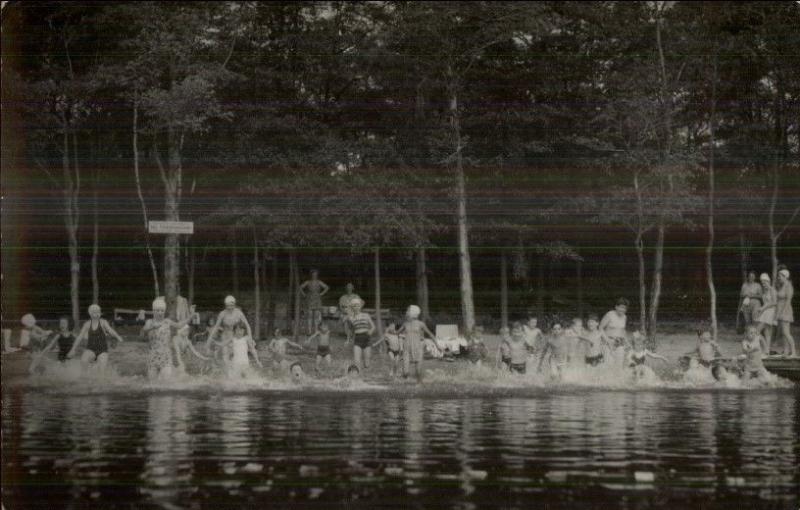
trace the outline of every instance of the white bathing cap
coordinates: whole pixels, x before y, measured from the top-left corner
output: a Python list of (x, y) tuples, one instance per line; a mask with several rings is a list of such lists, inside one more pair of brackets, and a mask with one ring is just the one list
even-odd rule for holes
[(769, 282), (771, 281), (770, 277), (766, 273), (762, 273), (760, 276), (760, 281), (765, 281)]
[(159, 309), (166, 310), (166, 303), (164, 299), (160, 297), (157, 297), (152, 303), (152, 309), (154, 310)]
[(98, 312), (99, 314), (101, 311), (101, 310), (100, 306), (96, 304), (93, 304), (88, 307), (88, 313), (90, 314), (94, 311)]
[(778, 272), (782, 275), (785, 276), (783, 277), (788, 279), (790, 277), (790, 273), (788, 269), (782, 269)]
[(415, 305), (410, 305), (408, 309), (408, 315), (413, 318), (418, 318), (421, 313), (421, 310), (419, 306)]
[(224, 300), (225, 305), (234, 305), (236, 304), (236, 300), (232, 295), (228, 295)]

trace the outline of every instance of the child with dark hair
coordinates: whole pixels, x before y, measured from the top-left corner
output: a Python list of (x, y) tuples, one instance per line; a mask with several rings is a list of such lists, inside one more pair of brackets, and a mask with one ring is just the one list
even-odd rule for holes
[(58, 361), (62, 363), (68, 360), (70, 351), (75, 340), (75, 337), (71, 330), (71, 319), (67, 316), (62, 316), (59, 320), (59, 330), (48, 345), (43, 349), (31, 363), (29, 367), (29, 372), (33, 374), (47, 353), (57, 345), (59, 350), (58, 353)]
[(597, 366), (602, 363), (604, 359), (603, 348), (604, 342), (602, 332), (598, 329), (599, 323), (599, 317), (595, 314), (590, 314), (587, 319), (587, 329), (583, 331), (579, 337), (579, 342), (583, 342), (586, 346), (585, 363), (590, 366)]

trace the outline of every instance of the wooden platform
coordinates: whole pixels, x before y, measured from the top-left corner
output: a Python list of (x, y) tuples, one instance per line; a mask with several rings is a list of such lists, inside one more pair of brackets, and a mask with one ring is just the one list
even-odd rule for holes
[(777, 375), (793, 381), (800, 381), (800, 358), (796, 357), (792, 358), (771, 356), (763, 358), (763, 364), (768, 371)]

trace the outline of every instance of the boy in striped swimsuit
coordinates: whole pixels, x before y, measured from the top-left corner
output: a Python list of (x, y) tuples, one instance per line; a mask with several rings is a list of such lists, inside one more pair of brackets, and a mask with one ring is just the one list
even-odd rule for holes
[(368, 368), (371, 353), (370, 344), (370, 338), (376, 328), (370, 315), (361, 311), (365, 302), (359, 298), (354, 298), (351, 303), (353, 314), (348, 319), (354, 335), (354, 344), (353, 348), (354, 356), (354, 361), (357, 366), (362, 366), (364, 369)]

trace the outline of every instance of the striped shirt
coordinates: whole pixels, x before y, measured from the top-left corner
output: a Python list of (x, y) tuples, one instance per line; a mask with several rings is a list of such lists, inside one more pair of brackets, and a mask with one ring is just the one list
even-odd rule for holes
[(363, 312), (362, 312), (350, 318), (349, 320), (353, 328), (355, 333), (368, 333), (370, 329), (371, 319), (369, 315)]

